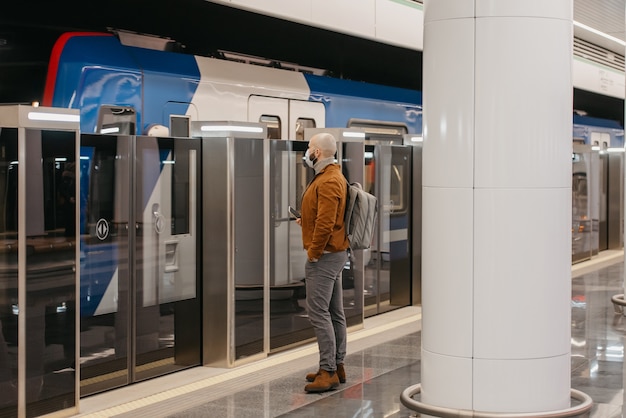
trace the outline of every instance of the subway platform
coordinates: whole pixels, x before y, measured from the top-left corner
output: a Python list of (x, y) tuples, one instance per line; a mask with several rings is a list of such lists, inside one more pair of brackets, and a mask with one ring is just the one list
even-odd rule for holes
[[(154, 418), (163, 417), (262, 418), (281, 417), (409, 417), (417, 414), (400, 404), (401, 391), (420, 381), (421, 311), (420, 307), (409, 307), (365, 319), (363, 328), (350, 333), (348, 339), (348, 355), (346, 359), (347, 382), (334, 391), (318, 394), (304, 393), (305, 373), (317, 370), (317, 348), (315, 343), (271, 355), (267, 359), (229, 369), (199, 367), (81, 399), (79, 417)], [(626, 316), (616, 312), (611, 300), (612, 295), (623, 293), (624, 251), (604, 251), (591, 260), (573, 265), (572, 270), (571, 387), (590, 395), (594, 402), (593, 407), (586, 416), (597, 418), (626, 416), (624, 397), (624, 337), (626, 333)]]

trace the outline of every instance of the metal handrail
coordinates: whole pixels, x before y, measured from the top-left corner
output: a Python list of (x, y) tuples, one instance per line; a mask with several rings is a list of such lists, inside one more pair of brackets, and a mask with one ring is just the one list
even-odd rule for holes
[(614, 306), (614, 309), (615, 313), (619, 313), (620, 314), (624, 313), (624, 308), (622, 307), (626, 306), (626, 302), (624, 299), (624, 294), (618, 294), (613, 296), (612, 296), (611, 300)]
[(541, 418), (564, 417), (570, 417), (580, 415), (587, 412), (592, 408), (593, 404), (591, 397), (583, 392), (571, 388), (571, 397), (581, 402), (581, 404), (576, 406), (565, 409), (545, 412), (517, 413), (507, 413), (485, 412), (463, 409), (458, 409), (435, 406), (426, 404), (412, 399), (413, 396), (421, 392), (421, 384), (418, 383), (405, 389), (400, 396), (401, 403), (407, 408), (424, 414), (447, 418), (473, 417), (474, 418)]

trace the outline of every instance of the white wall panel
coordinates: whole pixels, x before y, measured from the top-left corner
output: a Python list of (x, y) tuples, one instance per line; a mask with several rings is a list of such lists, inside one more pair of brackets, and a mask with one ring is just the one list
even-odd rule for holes
[(573, 62), (573, 83), (574, 87), (600, 94), (622, 99), (625, 99), (625, 76), (624, 72), (620, 72), (583, 59), (575, 56)]
[(423, 203), (423, 219), (427, 220), (422, 227), (423, 248), (422, 253), (422, 310), (423, 314), (422, 343), (425, 349), (442, 354), (457, 356), (471, 357), (472, 353), (471, 338), (473, 330), (472, 323), (473, 265), (472, 256), (473, 234), (473, 189), (430, 188), (425, 186), (422, 191)]
[(271, 15), (289, 20), (296, 19), (294, 20), (310, 21), (312, 4), (313, 0), (300, 0), (296, 1), (292, 0), (229, 0), (231, 1), (223, 1), (232, 5), (240, 6), (243, 8), (255, 11), (259, 13)]
[[(475, 145), (476, 164), (475, 187), (571, 187), (570, 161), (562, 157), (571, 153), (571, 120), (572, 98), (571, 75), (571, 51), (562, 46), (572, 42), (571, 23), (565, 20), (530, 18), (485, 18), (476, 20), (476, 134)], [(527, 27), (533, 27), (533, 32), (526, 31)]]
[[(423, 116), (426, 129), (424, 132), (423, 185), (445, 187), (473, 187), (474, 165), (474, 19), (454, 19), (430, 22), (425, 26), (425, 48), (423, 64), (423, 79), (429, 82), (424, 84), (423, 97), (425, 105)], [(448, 36), (453, 32), (456, 36)]]
[(443, 19), (474, 18), (474, 13), (475, 1), (463, 0), (425, 0), (424, 3), (425, 16), (428, 16), (429, 22)]
[(570, 364), (571, 360), (569, 354), (553, 358), (537, 359), (531, 361), (523, 360), (491, 360), (475, 359), (473, 363), (474, 377), (473, 387), (474, 393), (474, 409), (480, 411), (496, 411), (500, 413), (523, 413), (553, 411), (561, 409), (570, 405)]
[[(438, 20), (452, 12), (456, 18), (472, 17), (474, 12), (474, 2), (480, 16), (520, 16), (523, 11), (529, 10), (536, 15), (548, 16), (553, 15), (557, 18), (567, 18), (559, 15), (560, 4), (570, 0), (557, 0), (553, 1), (535, 0), (531, 2), (504, 2), (500, 0), (425, 0), (424, 7), (408, 0), (373, 0), (375, 5), (374, 18), (357, 21), (355, 16), (360, 16), (361, 2), (357, 0), (324, 0), (327, 9), (324, 13), (331, 16), (331, 21), (322, 21), (313, 17), (313, 5), (316, 1), (311, 0), (207, 0), (217, 3), (316, 27), (322, 27), (336, 32), (359, 36), (385, 43), (419, 51), (423, 51), (424, 8), (429, 8), (429, 20)], [(593, 92), (623, 99), (625, 95), (625, 74), (582, 61), (576, 56), (573, 69), (574, 87)], [(577, 36), (609, 49), (623, 52), (624, 47), (576, 26)], [(372, 0), (366, 0), (365, 7), (371, 7)], [(353, 32), (354, 25), (358, 26), (357, 32)], [(510, 46), (504, 45), (505, 50)]]
[(423, 50), (423, 6), (408, 0), (256, 0), (207, 0), (212, 2), (242, 9), (257, 13), (334, 31), (415, 50)]
[(572, 0), (534, 0), (514, 1), (492, 0), (476, 0), (476, 17), (501, 16), (533, 17), (552, 18), (571, 20), (573, 12), (573, 4)]
[[(407, 47), (414, 49), (423, 50), (423, 9), (415, 3), (415, 7), (409, 7), (405, 4), (391, 0), (376, 0), (376, 39), (382, 42)], [(416, 75), (419, 73), (419, 68), (414, 69)]]
[(334, 30), (334, 28), (341, 28), (348, 33), (370, 38), (375, 38), (375, 24), (376, 20), (375, 11), (375, 0), (317, 0), (312, 3), (311, 21), (314, 25)]
[(474, 330), (474, 354), (476, 358), (523, 359), (556, 356), (566, 353), (570, 350), (571, 244), (571, 215), (563, 215), (571, 212), (571, 186), (559, 189), (476, 189), (474, 193)]

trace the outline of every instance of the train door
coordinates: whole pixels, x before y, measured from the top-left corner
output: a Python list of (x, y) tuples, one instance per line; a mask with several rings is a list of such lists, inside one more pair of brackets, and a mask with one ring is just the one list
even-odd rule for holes
[(309, 128), (324, 127), (325, 121), (325, 109), (323, 103), (259, 96), (250, 96), (248, 103), (248, 122), (257, 122), (267, 124), (268, 139), (281, 139), (304, 140), (304, 129)]
[(294, 100), (290, 100), (289, 103), (290, 121), (289, 126), (289, 139), (300, 140), (304, 140), (304, 130), (308, 128), (320, 128), (325, 127), (325, 108), (323, 104), (318, 102), (313, 102)]
[(80, 163), (81, 311), (81, 396), (87, 395), (200, 364), (200, 294), (198, 290), (199, 272), (197, 266), (199, 244), (197, 230), (199, 140), (105, 135), (82, 135)]
[(364, 184), (365, 190), (374, 194), (378, 200), (378, 225), (373, 244), (365, 260), (364, 295), (364, 313), (366, 317), (403, 307), (411, 304), (411, 275), (409, 234), (411, 213), (411, 149), (407, 146), (385, 144), (365, 145), (365, 173)]

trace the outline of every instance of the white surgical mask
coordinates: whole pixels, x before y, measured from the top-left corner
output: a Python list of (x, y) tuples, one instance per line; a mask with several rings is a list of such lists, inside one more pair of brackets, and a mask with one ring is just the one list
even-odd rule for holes
[(309, 149), (307, 149), (304, 156), (304, 161), (308, 167), (313, 168), (314, 165), (317, 160), (314, 156), (309, 154)]

